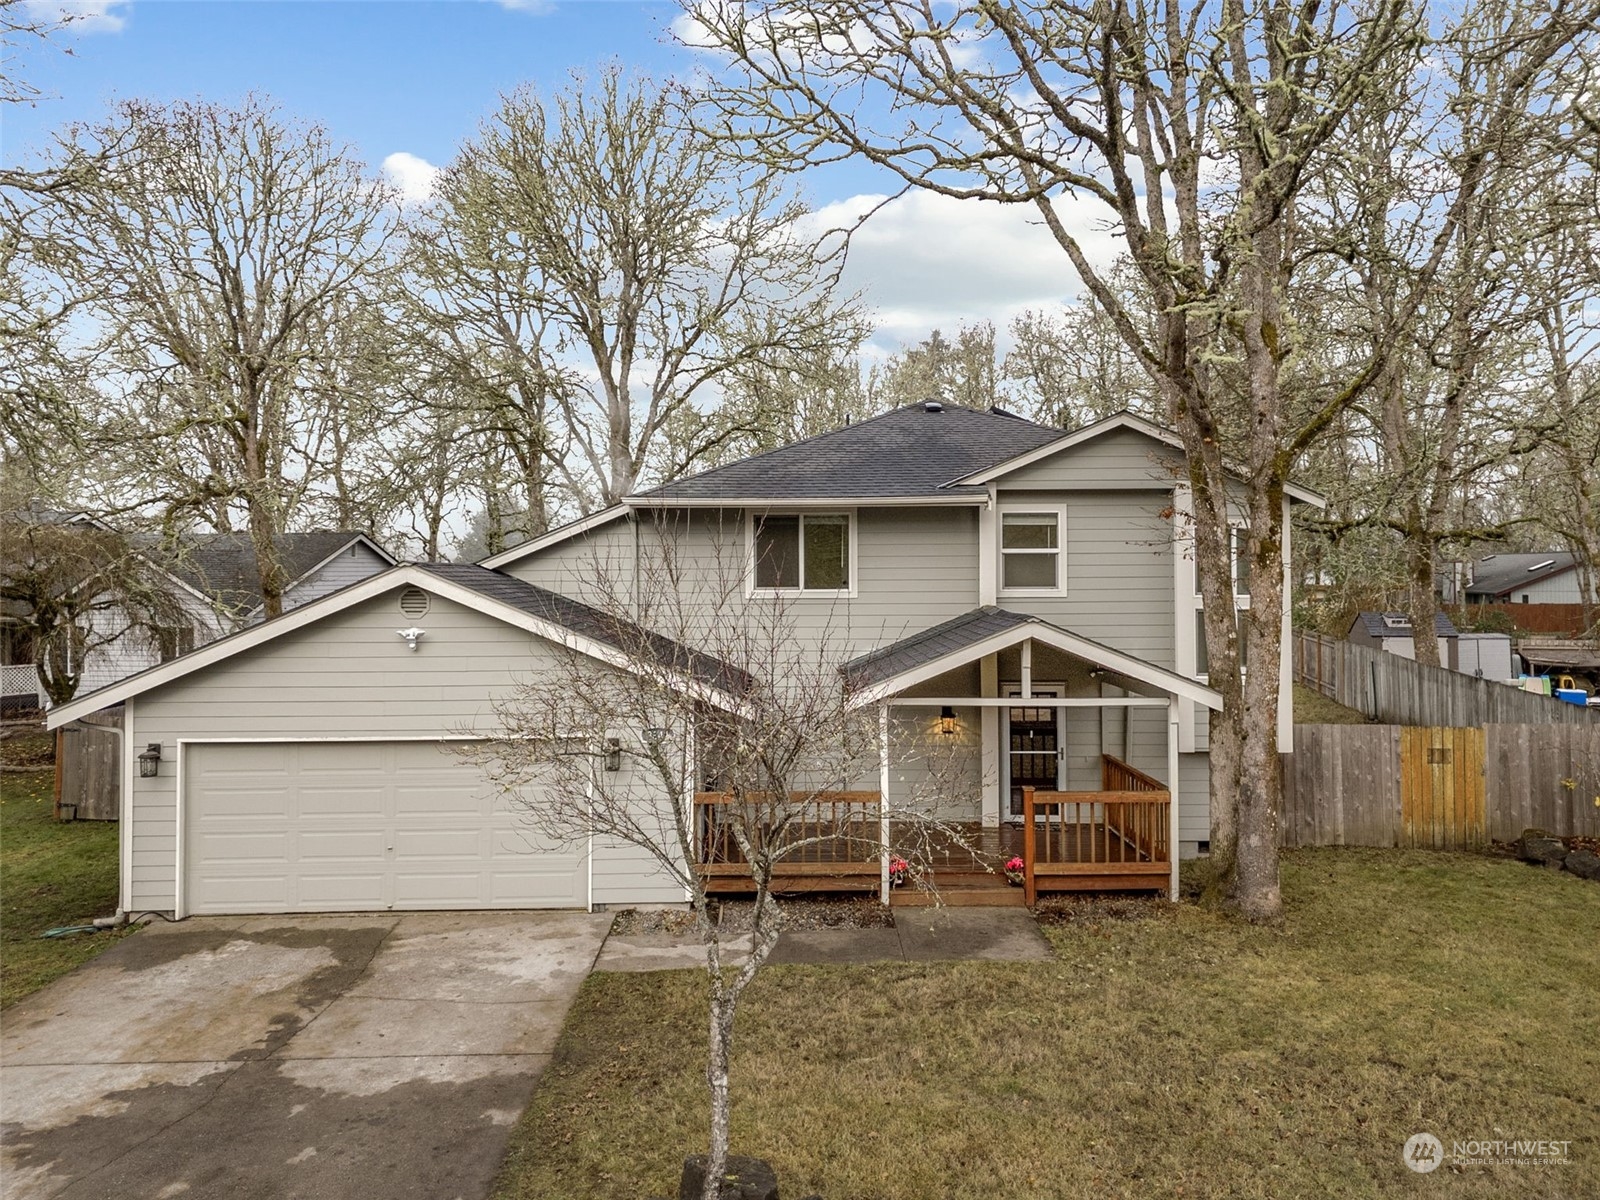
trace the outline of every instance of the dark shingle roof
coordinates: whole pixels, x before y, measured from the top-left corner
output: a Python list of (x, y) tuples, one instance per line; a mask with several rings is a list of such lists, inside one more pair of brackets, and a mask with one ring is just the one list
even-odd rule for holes
[(976, 644), (996, 634), (1033, 622), (1037, 618), (986, 605), (851, 660), (842, 667), (848, 684), (855, 688), (870, 686)]
[[(1361, 612), (1355, 622), (1361, 624), (1369, 635), (1375, 638), (1394, 637), (1412, 637), (1412, 631), (1409, 624), (1397, 627), (1387, 623), (1386, 618), (1402, 621), (1409, 621), (1404, 613), (1387, 613)], [(1459, 637), (1459, 632), (1444, 612), (1435, 612), (1435, 630), (1438, 637)]]
[[(216, 535), (183, 550), (172, 569), (180, 579), (228, 608), (248, 612), (262, 605), (255, 549), (247, 532)], [(287, 582), (297, 581), (318, 565), (364, 534), (355, 531), (335, 530), (284, 534), (275, 539)]]
[(1567, 552), (1549, 552), (1536, 554), (1497, 554), (1477, 560), (1473, 565), (1473, 582), (1464, 589), (1467, 595), (1497, 596), (1512, 592), (1520, 585), (1531, 584), (1565, 571), (1574, 565), (1574, 556)]
[(487, 568), (471, 564), (417, 563), (418, 568), (504, 604), (618, 650), (634, 659), (645, 647), (657, 662), (736, 696), (748, 689), (752, 680), (746, 672), (719, 659), (690, 649), (667, 637), (644, 630), (637, 625), (570, 598)]
[(995, 465), (1066, 436), (1066, 432), (999, 411), (973, 409), (944, 404), (936, 412), (919, 403), (641, 493), (645, 499), (852, 498), (985, 494), (982, 487), (945, 487), (954, 480)]

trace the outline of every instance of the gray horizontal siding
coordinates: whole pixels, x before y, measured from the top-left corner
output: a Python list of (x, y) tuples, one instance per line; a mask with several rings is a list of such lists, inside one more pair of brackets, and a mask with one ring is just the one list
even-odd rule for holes
[(231, 738), (432, 737), (490, 731), (496, 726), (492, 703), (536, 670), (550, 648), (530, 635), (437, 596), (419, 625), (428, 632), (413, 653), (394, 632), (403, 623), (396, 590), (152, 691), (129, 703), (129, 744), (162, 743), (164, 761), (157, 779), (135, 779), (132, 821), (132, 903), (135, 909), (171, 910), (175, 904), (174, 883), (177, 863), (176, 760), (178, 739)]
[(1135, 489), (1152, 488), (1168, 490), (1183, 477), (1183, 458), (1178, 452), (1135, 431), (1120, 430), (1059, 452), (1000, 477), (996, 482), (1001, 489), (1072, 490)]
[(1171, 498), (1160, 492), (1083, 492), (1064, 497), (1047, 493), (1002, 491), (1001, 504), (1064, 504), (1065, 512), (1061, 574), (1064, 585), (1059, 596), (999, 592), (1000, 607), (1036, 614), (1065, 628), (1162, 667), (1173, 668), (1175, 651), (1172, 521), (1165, 513)]
[[(642, 521), (640, 532), (644, 595), (660, 590), (649, 578), (668, 562), (687, 587), (681, 610), (716, 625), (737, 618), (748, 602), (781, 611), (780, 624), (810, 646), (827, 645), (830, 658), (845, 659), (970, 610), (978, 604), (976, 511), (968, 508), (861, 508), (855, 521), (857, 581), (852, 597), (787, 596), (777, 601), (744, 599), (744, 580), (749, 551), (743, 511), (676, 511)], [(597, 579), (608, 579), (615, 590), (627, 595), (633, 560), (632, 530), (623, 520), (539, 552), (505, 568), (508, 573), (532, 583), (597, 604)], [(665, 628), (677, 621), (650, 618), (646, 599), (645, 621)]]
[(283, 598), (285, 610), (295, 608), (387, 569), (390, 564), (364, 543), (358, 542), (342, 551), (312, 575), (287, 591)]
[(1196, 843), (1210, 838), (1209, 810), (1209, 756), (1205, 754), (1180, 754), (1179, 779), (1179, 803), (1180, 843)]

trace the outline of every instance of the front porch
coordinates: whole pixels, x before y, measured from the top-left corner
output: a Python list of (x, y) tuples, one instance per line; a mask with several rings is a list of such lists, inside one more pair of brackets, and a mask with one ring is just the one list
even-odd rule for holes
[[(838, 792), (791, 798), (786, 835), (799, 847), (774, 867), (774, 892), (785, 894), (855, 891), (878, 892), (891, 904), (1033, 904), (1041, 892), (1167, 890), (1172, 872), (1171, 794), (1161, 782), (1109, 754), (1102, 758), (1102, 789), (1093, 791), (1023, 790), (1023, 820), (995, 825), (966, 821), (885, 820), (879, 792)], [(746, 858), (735, 841), (726, 812), (735, 801), (728, 794), (703, 792), (695, 795), (698, 867), (712, 894), (744, 894), (754, 890)], [(1006, 862), (1022, 859), (1022, 883), (1014, 886), (1004, 872)], [(898, 858), (909, 864), (903, 880), (890, 873), (891, 863)], [(741, 821), (746, 830), (762, 823)]]

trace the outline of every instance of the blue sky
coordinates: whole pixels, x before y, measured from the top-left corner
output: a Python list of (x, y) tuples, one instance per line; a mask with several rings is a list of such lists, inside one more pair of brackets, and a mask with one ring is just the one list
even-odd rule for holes
[[(695, 53), (673, 44), (669, 28), (680, 9), (668, 0), (525, 0), (521, 4), (472, 0), (70, 0), (83, 16), (55, 47), (29, 49), (18, 64), (46, 96), (37, 104), (0, 113), (0, 162), (23, 163), (65, 122), (95, 118), (117, 99), (198, 97), (226, 101), (254, 91), (270, 95), (292, 114), (319, 121), (378, 170), (391, 155), (406, 155), (442, 166), (503, 93), (527, 81), (552, 89), (565, 83), (570, 72), (612, 61), (657, 77), (692, 70)], [(991, 319), (1001, 326), (1021, 308), (1051, 306), (1069, 298), (1077, 283), (1057, 250), (1019, 211), (912, 195), (886, 208), (857, 236), (850, 277), (878, 312), (880, 349), (923, 336), (935, 325), (951, 332), (962, 320)], [(809, 199), (817, 207), (838, 206), (839, 217), (863, 210), (889, 184), (863, 167), (847, 166), (805, 180)]]

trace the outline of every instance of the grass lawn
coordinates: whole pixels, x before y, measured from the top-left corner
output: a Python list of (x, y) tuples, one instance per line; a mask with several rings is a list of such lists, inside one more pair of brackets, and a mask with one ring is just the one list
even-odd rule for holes
[[(735, 1066), (734, 1150), (771, 1159), (787, 1197), (819, 1192), (827, 1199), (1162, 1196), (1297, 1197), (1428, 1195), (1468, 1197), (1600, 1196), (1600, 887), (1572, 876), (1487, 857), (1407, 851), (1309, 850), (1285, 856), (1286, 921), (1276, 928), (1250, 928), (1187, 905), (1125, 920), (1097, 918), (1047, 929), (1058, 955), (1053, 962), (768, 968), (741, 1016)], [(596, 975), (585, 984), (514, 1142), (497, 1190), (497, 1198), (674, 1196), (681, 1155), (704, 1148), (704, 1001), (696, 972)], [(1424, 1177), (1402, 1166), (1401, 1144), (1419, 1130), (1443, 1139), (1540, 1138), (1572, 1142), (1568, 1165), (1444, 1167)]]
[(1367, 717), (1359, 711), (1343, 705), (1304, 685), (1293, 684), (1293, 710), (1295, 722), (1305, 724), (1369, 724)]
[(126, 931), (43, 940), (39, 936), (45, 929), (81, 923), (116, 911), (118, 897), (118, 825), (107, 822), (59, 823), (52, 818), (53, 775), (51, 771), (0, 774), (0, 1009), (10, 1005), (101, 952)]

